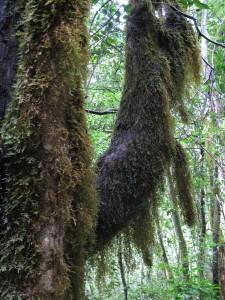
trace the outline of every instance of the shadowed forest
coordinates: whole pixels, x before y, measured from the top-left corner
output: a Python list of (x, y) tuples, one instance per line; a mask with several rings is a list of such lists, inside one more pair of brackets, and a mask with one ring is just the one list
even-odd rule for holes
[(167, 0), (163, 1), (141, 0), (1, 0), (0, 6), (0, 300), (225, 300), (225, 79), (225, 4), (223, 0)]

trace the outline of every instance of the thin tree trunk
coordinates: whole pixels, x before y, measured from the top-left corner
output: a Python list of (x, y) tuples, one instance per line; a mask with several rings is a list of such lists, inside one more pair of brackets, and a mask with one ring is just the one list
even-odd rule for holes
[(18, 21), (20, 13), (20, 8), (17, 7), (17, 3), (9, 0), (2, 0), (0, 3), (0, 120), (4, 118), (5, 111), (11, 99), (12, 90), (12, 86), (15, 81), (15, 77), (17, 61), (18, 51), (18, 43), (15, 32), (16, 30), (16, 25)]
[(201, 188), (200, 195), (200, 228), (199, 247), (199, 274), (200, 278), (204, 279), (204, 274), (205, 256), (205, 244), (206, 230), (206, 226), (205, 207), (205, 192), (203, 188)]
[(124, 267), (122, 254), (120, 250), (119, 249), (118, 256), (119, 268), (120, 270), (121, 278), (123, 286), (124, 295), (124, 299), (127, 300), (128, 300), (128, 288), (126, 280), (125, 272)]
[(219, 247), (219, 275), (220, 279), (221, 295), (221, 300), (225, 300), (225, 246), (224, 244)]
[[(202, 185), (200, 190), (199, 213), (200, 224), (199, 233), (199, 240), (198, 267), (198, 273), (201, 280), (204, 280), (205, 276), (205, 267), (206, 251), (205, 247), (206, 231), (206, 225), (205, 204), (205, 200), (206, 196), (205, 194), (205, 190), (203, 186), (203, 180), (202, 181)], [(205, 153), (204, 147), (201, 147), (201, 161), (200, 159), (201, 167), (201, 175), (202, 179), (203, 179), (204, 173), (204, 167), (203, 169)], [(200, 290), (199, 295), (200, 300), (204, 300), (204, 296), (202, 290)]]
[[(212, 266), (213, 282), (215, 285), (219, 285), (219, 250), (220, 230), (220, 214), (221, 216), (220, 204), (217, 198), (218, 196), (218, 187), (216, 182), (214, 182), (213, 193), (213, 198), (212, 196), (213, 204), (212, 202), (213, 208), (213, 217), (212, 221), (213, 229), (212, 227), (213, 233), (213, 244), (214, 242), (213, 251), (213, 262)], [(218, 181), (218, 168), (216, 165), (215, 170), (215, 172), (214, 177), (215, 175), (215, 180)]]
[(157, 218), (156, 220), (157, 232), (159, 243), (161, 248), (163, 261), (165, 266), (165, 272), (166, 278), (167, 280), (171, 280), (173, 277), (172, 270), (171, 270), (169, 262), (163, 240), (161, 228), (159, 219)]
[(172, 217), (179, 245), (180, 258), (182, 267), (183, 274), (186, 279), (189, 280), (189, 262), (187, 245), (183, 234), (180, 218), (176, 192), (173, 180), (169, 169), (168, 173), (169, 173), (168, 179), (170, 194), (170, 198), (172, 202), (173, 208), (172, 213)]
[[(199, 243), (198, 266), (199, 278), (204, 279), (205, 257), (205, 248), (206, 226), (205, 203), (205, 190), (203, 186), (201, 186), (200, 192), (199, 215), (200, 222)], [(202, 39), (201, 42), (201, 53), (204, 60), (202, 60), (204, 75), (205, 81), (209, 80), (211, 75), (211, 70), (209, 66), (206, 62), (208, 62), (208, 42), (206, 39)], [(201, 30), (206, 36), (207, 34), (207, 22), (208, 10), (204, 9), (203, 11), (202, 9), (201, 22)], [(204, 175), (204, 170), (205, 152), (204, 145), (201, 145), (200, 151), (201, 159), (200, 157), (201, 170), (201, 174), (202, 180)], [(207, 104), (208, 99), (208, 95), (206, 92), (205, 94), (205, 103)], [(200, 292), (200, 299), (204, 300), (202, 295), (202, 292)], [(206, 0), (202, 1), (206, 4), (208, 3), (208, 0)], [(202, 181), (202, 185), (203, 185), (203, 179)]]
[[(211, 171), (213, 175), (210, 176), (211, 187), (212, 191), (211, 200), (211, 222), (213, 241), (214, 244), (213, 249), (212, 275), (213, 279), (212, 280), (215, 285), (219, 285), (219, 252), (220, 230), (220, 225), (221, 211), (220, 204), (218, 199), (220, 192), (220, 188), (219, 184), (220, 178), (220, 171), (217, 165), (213, 165)], [(210, 89), (206, 97), (211, 103), (211, 105), (215, 114), (215, 117), (213, 117), (212, 122), (213, 126), (220, 127), (221, 123), (220, 117), (221, 113), (221, 105), (217, 99), (215, 77), (214, 70), (211, 69), (208, 64), (204, 62), (203, 64), (204, 68), (204, 72), (205, 80), (210, 80)], [(207, 18), (208, 12), (206, 9), (202, 11), (202, 16), (201, 29), (204, 34), (207, 35)], [(206, 39), (202, 39), (202, 55), (205, 61), (208, 62), (208, 42)], [(216, 136), (216, 139), (219, 144), (221, 140), (220, 137)], [(205, 0), (204, 3), (209, 3)]]

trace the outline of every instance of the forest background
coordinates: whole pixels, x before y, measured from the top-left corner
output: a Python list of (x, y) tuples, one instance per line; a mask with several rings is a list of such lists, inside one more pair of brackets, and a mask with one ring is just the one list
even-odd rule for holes
[[(225, 299), (225, 243), (224, 236), (225, 214), (224, 207), (225, 191), (224, 187), (225, 173), (225, 152), (224, 148), (225, 126), (225, 49), (199, 35), (199, 42), (202, 52), (202, 76), (200, 85), (192, 90), (185, 102), (188, 108), (189, 122), (184, 125), (176, 115), (176, 137), (186, 149), (193, 177), (194, 192), (197, 211), (197, 224), (191, 229), (185, 225), (177, 204), (173, 180), (167, 181), (166, 186), (160, 196), (160, 208), (155, 222), (156, 238), (150, 250), (151, 258), (147, 266), (133, 244), (118, 236), (103, 253), (99, 254), (97, 267), (94, 267), (92, 262), (88, 262), (86, 290), (89, 299), (110, 299), (114, 300), (125, 299), (156, 299), (160, 300), (179, 299)], [(101, 0), (93, 0), (92, 10), (89, 23), (89, 28), (91, 40), (91, 60), (89, 66), (89, 75), (86, 86), (86, 110), (88, 114), (88, 123), (95, 152), (95, 160), (106, 150), (110, 142), (123, 87), (124, 75), (125, 24), (131, 8), (125, 1)], [(201, 33), (210, 39), (222, 43), (225, 39), (225, 4), (223, 0), (209, 1), (195, 1), (181, 0), (181, 4), (187, 9), (187, 13), (195, 18)], [(94, 260), (96, 265), (96, 256)]]

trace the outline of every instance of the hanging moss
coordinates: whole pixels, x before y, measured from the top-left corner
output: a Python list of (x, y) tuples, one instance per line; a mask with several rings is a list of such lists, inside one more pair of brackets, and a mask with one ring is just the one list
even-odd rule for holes
[(153, 261), (153, 257), (152, 253), (155, 240), (155, 227), (156, 211), (158, 203), (157, 199), (149, 199), (149, 203), (140, 215), (140, 217), (135, 220), (135, 223), (131, 224), (131, 228), (132, 234), (131, 239), (136, 247), (137, 247), (138, 251), (140, 251), (142, 255), (144, 263), (149, 267), (152, 267)]
[[(0, 294), (2, 299), (64, 299), (66, 289), (70, 286), (69, 269), (64, 259), (65, 255), (64, 247), (65, 233), (71, 226), (78, 232), (82, 234), (74, 247), (74, 251), (81, 253), (93, 225), (96, 207), (96, 201), (92, 188), (92, 177), (90, 163), (90, 147), (86, 129), (86, 122), (84, 114), (82, 84), (86, 70), (88, 55), (87, 45), (86, 18), (89, 6), (89, 1), (66, 1), (62, 0), (44, 1), (30, 0), (25, 3), (25, 7), (21, 17), (20, 29), (17, 33), (20, 41), (20, 57), (18, 65), (17, 79), (14, 95), (2, 128), (2, 135), (5, 151), (4, 163), (5, 169), (5, 191), (4, 198), (1, 204), (1, 226), (0, 239), (1, 243), (0, 258), (1, 265), (0, 272), (1, 285)], [(75, 261), (70, 260), (69, 264), (83, 268), (83, 253), (80, 257), (74, 257)]]
[(185, 222), (190, 226), (194, 226), (196, 219), (196, 210), (194, 200), (194, 196), (192, 180), (191, 172), (190, 172), (188, 159), (186, 154), (183, 148), (180, 143), (176, 143), (176, 155), (174, 161), (174, 176), (176, 184), (176, 188), (178, 197), (178, 204), (184, 217)]
[[(162, 185), (166, 170), (177, 157), (177, 152), (174, 134), (174, 122), (172, 114), (174, 110), (179, 112), (184, 120), (186, 117), (184, 102), (184, 97), (188, 88), (193, 81), (198, 81), (200, 66), (199, 52), (196, 37), (191, 25), (187, 20), (173, 12), (169, 7), (161, 6), (160, 2), (155, 5), (151, 5), (151, 1), (138, 1), (131, 1), (133, 9), (127, 24), (126, 53), (126, 65), (125, 82), (122, 99), (110, 147), (98, 161), (98, 171), (97, 186), (101, 201), (97, 229), (98, 243), (103, 245), (124, 228), (130, 225), (137, 231), (136, 235), (140, 240), (144, 240), (146, 236), (146, 223), (149, 228), (148, 237), (154, 234), (149, 223), (153, 224), (154, 220), (146, 222), (146, 212), (157, 206), (157, 192)], [(164, 9), (166, 15), (162, 18), (158, 17), (159, 9)], [(186, 177), (182, 177), (182, 184), (186, 184)], [(151, 218), (154, 219), (154, 213), (151, 213)], [(150, 242), (154, 238), (147, 238)]]
[(178, 15), (171, 9), (167, 8), (167, 17), (163, 25), (164, 30), (162, 31), (162, 35), (160, 38), (160, 42), (170, 63), (172, 78), (171, 103), (180, 114), (182, 118), (182, 120), (186, 122), (188, 118), (185, 108), (184, 100), (188, 99), (190, 87), (194, 83), (198, 84), (200, 80), (200, 72), (201, 64), (199, 52), (199, 48), (198, 43), (191, 24), (183, 17)]

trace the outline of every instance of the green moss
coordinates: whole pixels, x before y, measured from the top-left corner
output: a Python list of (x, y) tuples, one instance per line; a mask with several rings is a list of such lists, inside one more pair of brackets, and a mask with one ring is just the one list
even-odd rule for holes
[(176, 155), (174, 161), (174, 176), (176, 184), (176, 188), (178, 197), (178, 204), (184, 217), (185, 222), (190, 226), (194, 225), (196, 221), (196, 209), (194, 201), (194, 194), (192, 180), (191, 172), (190, 172), (188, 159), (186, 154), (183, 148), (180, 143), (177, 142), (176, 147)]
[(168, 59), (171, 69), (172, 76), (170, 77), (172, 85), (171, 86), (171, 103), (180, 114), (183, 120), (183, 121), (187, 121), (187, 114), (185, 109), (185, 105), (184, 101), (188, 98), (190, 87), (195, 84), (198, 84), (200, 80), (200, 72), (201, 64), (199, 52), (199, 47), (197, 39), (193, 31), (192, 25), (183, 17), (176, 14), (173, 10), (169, 10), (167, 18), (165, 23), (163, 23), (162, 38), (163, 47), (165, 54)]
[[(168, 8), (163, 19), (157, 16), (161, 7), (160, 2), (152, 7), (142, 1), (131, 1), (134, 5), (132, 13), (127, 24), (126, 57), (125, 83), (120, 107), (110, 147), (103, 155), (98, 162), (98, 175), (97, 186), (101, 200), (100, 210), (97, 231), (98, 239), (103, 245), (116, 234), (128, 226), (132, 227), (134, 240), (146, 257), (154, 239), (154, 226), (155, 210), (158, 204), (157, 200), (157, 194), (164, 182), (164, 178), (168, 167), (179, 160), (175, 138), (175, 128), (174, 111), (179, 112), (185, 122), (186, 118), (184, 100), (190, 87), (198, 81), (200, 70), (200, 64), (198, 44), (193, 28), (185, 18), (176, 14)], [(182, 176), (178, 181), (179, 189), (191, 178)], [(183, 200), (187, 208), (190, 202), (190, 194)]]
[[(74, 256), (74, 261), (69, 263), (76, 267), (83, 268), (84, 256), (82, 251), (92, 228), (95, 216), (96, 202), (92, 188), (93, 180), (90, 164), (91, 160), (90, 146), (86, 128), (85, 112), (83, 106), (83, 83), (88, 56), (87, 43), (86, 20), (90, 1), (44, 1), (30, 0), (25, 3), (25, 8), (22, 14), (19, 36), (20, 42), (20, 57), (18, 65), (17, 80), (12, 102), (2, 128), (2, 137), (5, 149), (5, 157), (4, 162), (6, 174), (4, 199), (1, 205), (1, 217), (6, 221), (2, 224), (0, 240), (2, 245), (0, 277), (2, 282), (1, 295), (5, 299), (59, 299), (64, 299), (65, 291), (70, 284), (68, 265), (64, 262), (64, 237), (68, 227), (76, 230), (72, 237), (78, 240), (72, 252), (83, 254), (79, 257)], [(51, 274), (51, 278), (48, 277), (48, 270)]]

